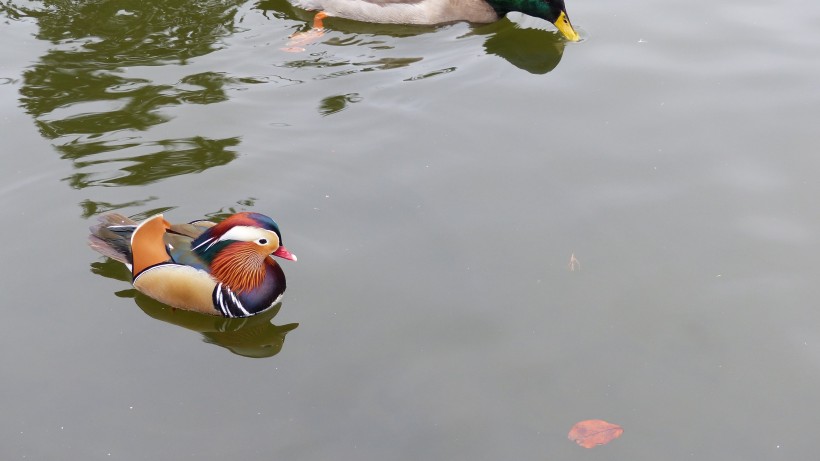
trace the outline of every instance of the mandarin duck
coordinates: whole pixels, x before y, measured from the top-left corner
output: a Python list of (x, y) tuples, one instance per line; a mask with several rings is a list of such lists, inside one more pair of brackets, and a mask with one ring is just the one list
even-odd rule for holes
[(271, 255), (296, 262), (296, 258), (282, 243), (281, 233), (275, 221), (260, 213), (242, 212), (233, 215), (218, 223), (202, 220), (184, 224), (170, 225), (160, 213), (139, 223), (124, 216), (114, 213), (100, 217), (100, 223), (91, 227), (89, 246), (103, 255), (123, 263), (131, 270), (133, 286), (142, 293), (172, 307), (225, 317), (248, 317), (267, 310), (278, 302), (286, 288), (284, 272)]
[(314, 20), (314, 29), (322, 29), (322, 19), (329, 17), (337, 17), (366, 22), (400, 24), (431, 25), (460, 21), (466, 21), (476, 23), (489, 23), (497, 20), (508, 12), (515, 11), (545, 19), (553, 23), (566, 39), (577, 42), (580, 38), (571, 24), (563, 0), (291, 0), (296, 6), (309, 10), (319, 10)]

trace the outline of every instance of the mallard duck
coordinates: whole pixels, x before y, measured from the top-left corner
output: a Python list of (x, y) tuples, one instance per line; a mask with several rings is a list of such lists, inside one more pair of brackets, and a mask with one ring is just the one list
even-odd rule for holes
[(101, 216), (99, 224), (91, 227), (90, 246), (102, 254), (125, 264), (131, 271), (135, 288), (146, 295), (172, 307), (227, 317), (248, 317), (267, 310), (278, 302), (286, 288), (284, 272), (271, 256), (296, 261), (296, 257), (283, 245), (279, 226), (269, 217), (259, 213), (244, 212), (233, 215), (218, 223), (203, 220), (184, 224), (170, 225), (160, 213), (139, 223), (116, 213)]
[(509, 12), (514, 11), (545, 19), (553, 23), (568, 40), (577, 41), (580, 37), (572, 26), (565, 8), (564, 0), (292, 0), (296, 6), (309, 10), (319, 10), (313, 26), (321, 29), (321, 19), (329, 16), (344, 18), (366, 22), (404, 24), (431, 25), (459, 21), (466, 21), (476, 23), (490, 23)]

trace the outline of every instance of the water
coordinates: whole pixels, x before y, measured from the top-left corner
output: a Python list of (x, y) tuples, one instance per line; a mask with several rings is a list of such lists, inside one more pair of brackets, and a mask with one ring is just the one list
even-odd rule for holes
[[(0, 449), (3, 459), (588, 459), (810, 459), (816, 452), (820, 376), (819, 235), (817, 121), (820, 117), (820, 7), (804, 2), (703, 4), (630, 0), (614, 3), (569, 2), (568, 10), (585, 41), (566, 44), (542, 21), (515, 14), (492, 25), (413, 28), (328, 20), (326, 36), (297, 53), (284, 51), (293, 32), (306, 31), (311, 15), (281, 2), (4, 3), (0, 31), (0, 134), (3, 140), (0, 195), (3, 213), (0, 285), (3, 301)], [(113, 210), (140, 218), (162, 210), (174, 222), (246, 209), (274, 215), (299, 263), (282, 262), (290, 285), (278, 312), (249, 324), (171, 311), (131, 290), (126, 272), (86, 248), (87, 228), (99, 213)], [(623, 437), (590, 453), (565, 438), (575, 421), (602, 418), (624, 426)], [(568, 270), (572, 254), (581, 270)]]

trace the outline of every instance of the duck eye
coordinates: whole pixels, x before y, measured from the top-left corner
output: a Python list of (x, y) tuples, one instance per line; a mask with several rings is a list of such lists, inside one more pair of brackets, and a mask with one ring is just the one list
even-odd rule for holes
[(268, 240), (263, 238), (261, 239), (259, 239), (258, 242), (260, 245), (264, 245), (268, 243)]

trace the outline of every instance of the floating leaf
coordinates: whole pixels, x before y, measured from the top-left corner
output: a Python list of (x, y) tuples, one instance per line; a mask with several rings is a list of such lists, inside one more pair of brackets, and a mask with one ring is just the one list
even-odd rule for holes
[(568, 435), (568, 438), (584, 448), (592, 448), (598, 445), (604, 445), (617, 438), (623, 434), (623, 429), (621, 426), (601, 420), (586, 420), (577, 423), (573, 426)]

